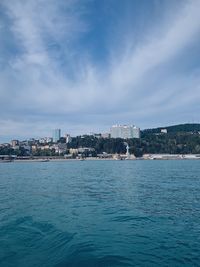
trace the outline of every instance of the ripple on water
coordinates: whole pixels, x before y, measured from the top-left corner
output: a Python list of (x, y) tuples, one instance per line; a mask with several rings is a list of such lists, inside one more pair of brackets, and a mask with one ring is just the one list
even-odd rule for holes
[(129, 266), (133, 266), (130, 261), (131, 260), (124, 257), (112, 255), (110, 255), (102, 257), (96, 257), (89, 255), (85, 255), (85, 258), (83, 257), (76, 256), (75, 258), (69, 259), (60, 263), (54, 267), (68, 267), (66, 266), (75, 267), (81, 267), (79, 266), (86, 267), (93, 267), (91, 266), (98, 267), (114, 267), (125, 266), (123, 267)]
[(50, 267), (79, 266), (83, 267), (130, 266), (198, 266), (200, 261), (200, 207), (199, 203), (200, 181), (199, 177), (200, 165), (198, 161), (98, 161), (73, 162), (62, 162), (36, 163), (25, 163), (5, 165), (0, 165), (0, 267), (30, 267), (41, 266)]

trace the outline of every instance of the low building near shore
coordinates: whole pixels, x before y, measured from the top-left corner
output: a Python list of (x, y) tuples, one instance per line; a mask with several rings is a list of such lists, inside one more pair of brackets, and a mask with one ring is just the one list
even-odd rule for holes
[(183, 155), (179, 154), (144, 154), (143, 157), (143, 159), (160, 160), (159, 159), (161, 160), (162, 159), (182, 159), (183, 157)]
[(73, 154), (64, 154), (64, 158), (67, 159), (72, 159), (73, 158)]
[(160, 160), (177, 159), (200, 159), (200, 154), (144, 154), (142, 158), (145, 159), (156, 160)]
[(114, 156), (111, 154), (109, 154), (105, 152), (104, 152), (100, 154), (97, 154), (97, 157), (102, 159), (111, 158)]
[(113, 157), (112, 155), (113, 159), (118, 160), (135, 160), (136, 158), (134, 154), (131, 154), (127, 156), (127, 154), (113, 154)]
[(187, 154), (182, 156), (184, 157), (182, 158), (187, 159), (200, 159), (200, 154)]

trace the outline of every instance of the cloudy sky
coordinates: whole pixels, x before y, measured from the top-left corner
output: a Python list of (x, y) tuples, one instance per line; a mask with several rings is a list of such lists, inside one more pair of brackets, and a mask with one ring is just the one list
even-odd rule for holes
[(52, 129), (60, 127), (64, 131), (73, 135), (84, 133), (108, 131), (111, 125), (118, 123), (123, 124), (135, 124), (143, 128), (153, 127), (188, 122), (199, 122), (200, 102), (200, 0), (194, 0), (122, 0), (17, 0), (0, 0), (0, 142), (15, 137), (22, 139), (28, 137), (51, 136)]

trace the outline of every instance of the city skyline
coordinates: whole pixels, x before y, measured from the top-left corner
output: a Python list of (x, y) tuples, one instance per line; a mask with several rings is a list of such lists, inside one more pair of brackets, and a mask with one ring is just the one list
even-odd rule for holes
[[(36, 135), (38, 136), (27, 136), (23, 138), (17, 138), (19, 137), (13, 135), (13, 138), (9, 139), (7, 136), (5, 144), (6, 143), (14, 142), (29, 140), (40, 140), (41, 143), (47, 143), (52, 142), (57, 143), (60, 139), (61, 138), (66, 138), (67, 140), (71, 140), (71, 137), (84, 136), (100, 136), (100, 135), (104, 138), (108, 138), (112, 137), (117, 138), (123, 138), (121, 139), (125, 138), (121, 136), (112, 136), (112, 129), (113, 127), (117, 127), (134, 128), (136, 131), (136, 133), (132, 136), (132, 132), (131, 131), (131, 136), (127, 138), (135, 138), (135, 134), (136, 134), (137, 137), (136, 138), (139, 138), (140, 134), (140, 128), (134, 125), (128, 125), (122, 124), (124, 125), (113, 125), (109, 128), (107, 132), (103, 131), (95, 132), (91, 132), (93, 131), (82, 133), (83, 134), (74, 135), (60, 128), (56, 128), (51, 130), (46, 136)], [(5, 143), (3, 141), (2, 143), (0, 139), (0, 144), (3, 143), (1, 144)]]
[(196, 122), (190, 122), (186, 123), (181, 123), (165, 125), (159, 125), (159, 124), (155, 127), (146, 128), (142, 128), (138, 125), (121, 123), (114, 124), (109, 126), (105, 129), (104, 130), (99, 128), (101, 130), (96, 131), (96, 132), (91, 129), (87, 129), (87, 131), (86, 132), (82, 130), (77, 133), (71, 132), (67, 129), (59, 127), (57, 128), (52, 129), (48, 129), (48, 131), (44, 132), (47, 134), (41, 134), (37, 133), (33, 135), (30, 134), (26, 135), (17, 135), (13, 133), (2, 138), (1, 134), (0, 137), (0, 144), (9, 142), (8, 143), (12, 140), (28, 140), (33, 138), (34, 139), (52, 138), (53, 140), (53, 132), (56, 130), (60, 130), (61, 134), (60, 138), (61, 137), (64, 137), (69, 134), (72, 137), (80, 136), (85, 135), (101, 134), (104, 135), (111, 134), (111, 128), (114, 126), (133, 126), (140, 130), (141, 131), (149, 129), (163, 128), (164, 131), (166, 127), (167, 127), (179, 125), (190, 124), (200, 124), (199, 122), (195, 123)]
[(195, 0), (173, 1), (153, 1), (116, 1), (112, 0), (106, 1), (72, 1), (32, 0), (25, 2), (21, 0), (15, 1), (2, 0), (0, 4), (0, 34), (1, 38), (0, 51), (0, 107), (1, 111), (0, 122), (0, 142), (28, 137), (47, 136), (55, 128), (60, 128), (74, 135), (92, 132), (106, 132), (114, 124), (135, 124), (142, 129), (191, 122), (199, 122), (200, 80), (199, 76), (200, 68), (199, 62), (200, 20), (199, 14), (200, 2)]

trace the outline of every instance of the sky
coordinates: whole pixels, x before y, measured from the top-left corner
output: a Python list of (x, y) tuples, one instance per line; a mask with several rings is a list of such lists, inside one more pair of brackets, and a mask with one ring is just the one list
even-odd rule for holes
[(0, 142), (16, 138), (23, 139), (31, 137), (38, 137), (51, 136), (53, 128), (61, 128), (63, 133), (74, 135), (93, 132), (108, 132), (111, 125), (116, 124), (134, 124), (142, 129), (184, 123), (200, 122), (199, 116), (200, 112), (200, 0), (71, 0), (70, 0), (0, 0)]

